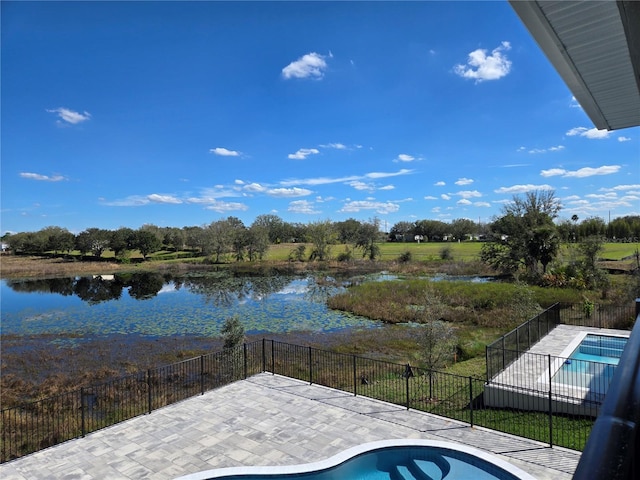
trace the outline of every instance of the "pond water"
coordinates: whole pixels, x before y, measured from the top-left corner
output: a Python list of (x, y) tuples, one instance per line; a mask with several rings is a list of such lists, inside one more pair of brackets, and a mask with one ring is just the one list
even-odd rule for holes
[(176, 336), (183, 335), (213, 337), (218, 336), (224, 320), (238, 314), (248, 334), (267, 333), (286, 333), (294, 331), (329, 332), (355, 328), (375, 328), (379, 323), (364, 318), (326, 308), (326, 297), (344, 290), (344, 282), (328, 276), (236, 276), (226, 273), (217, 272), (212, 274), (163, 275), (152, 273), (30, 280), (3, 280), (0, 284), (2, 302), (1, 333), (5, 335), (77, 335), (88, 336), (120, 334), (150, 336)]

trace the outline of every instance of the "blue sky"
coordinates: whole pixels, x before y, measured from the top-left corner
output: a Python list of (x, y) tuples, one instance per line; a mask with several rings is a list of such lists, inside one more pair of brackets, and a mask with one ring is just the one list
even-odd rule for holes
[(507, 2), (42, 2), (2, 2), (1, 232), (35, 231), (53, 224), (77, 233), (89, 227), (194, 226), (235, 215), (249, 225), (259, 214), (274, 213), (289, 222), (379, 218), (389, 229), (395, 222), (425, 219), (490, 221), (513, 196), (534, 189), (554, 189), (562, 204), (561, 218), (598, 216), (605, 219), (640, 214), (640, 127), (610, 132), (596, 130)]

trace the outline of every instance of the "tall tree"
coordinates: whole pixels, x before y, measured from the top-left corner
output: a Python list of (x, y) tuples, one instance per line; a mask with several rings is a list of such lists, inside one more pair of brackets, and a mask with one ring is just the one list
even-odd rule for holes
[(378, 218), (374, 218), (368, 222), (362, 223), (356, 233), (355, 247), (361, 249), (363, 257), (367, 257), (371, 260), (375, 260), (380, 254), (380, 248), (378, 244), (380, 240), (380, 222)]
[(537, 275), (539, 263), (545, 269), (557, 254), (559, 247), (559, 238), (553, 221), (557, 216), (561, 206), (553, 191), (533, 191), (521, 196), (514, 196), (512, 202), (503, 208), (504, 215), (493, 222), (492, 228), (500, 243), (488, 243), (483, 245), (480, 256), (484, 262), (506, 273), (516, 273), (519, 267), (524, 266), (528, 273), (533, 276)]
[(143, 227), (135, 233), (133, 247), (139, 250), (145, 260), (149, 254), (157, 251), (162, 248), (162, 243), (157, 233), (152, 230)]
[(323, 221), (319, 221), (308, 223), (306, 231), (308, 241), (313, 244), (313, 248), (310, 257), (313, 260), (325, 261), (329, 259), (331, 249), (331, 245), (335, 243), (336, 239), (336, 233), (332, 222), (328, 220)]

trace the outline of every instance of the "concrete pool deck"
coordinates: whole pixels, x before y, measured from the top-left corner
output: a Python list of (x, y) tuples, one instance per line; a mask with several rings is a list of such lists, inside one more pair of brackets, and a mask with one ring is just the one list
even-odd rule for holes
[(214, 468), (256, 465), (292, 465), (320, 461), (361, 443), (401, 438), (447, 441), (475, 447), (509, 462), (540, 480), (569, 480), (572, 476), (580, 457), (580, 452), (556, 447), (551, 448), (542, 443), (466, 424), (415, 410), (284, 377), (268, 374), (260, 374), (136, 418), (4, 464), (0, 465), (0, 477), (4, 480), (65, 479), (170, 479)]
[(595, 334), (601, 336), (629, 337), (631, 331), (562, 325), (558, 325), (535, 344), (524, 354), (491, 380), (485, 387), (485, 404), (501, 408), (505, 407), (526, 410), (548, 411), (548, 393), (551, 384), (554, 411), (572, 414), (596, 416), (601, 402), (604, 398), (604, 393), (594, 392), (579, 385), (560, 383), (553, 378), (564, 362), (587, 334)]

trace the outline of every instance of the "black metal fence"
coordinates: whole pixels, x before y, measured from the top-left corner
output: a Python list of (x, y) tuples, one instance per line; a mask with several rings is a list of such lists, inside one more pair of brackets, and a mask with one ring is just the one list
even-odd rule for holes
[[(533, 410), (523, 401), (503, 401), (501, 406), (489, 405), (486, 400), (487, 393), (484, 379), (461, 376), (404, 365), (268, 340), (262, 340), (231, 350), (209, 354), (121, 378), (108, 382), (0, 411), (0, 462), (5, 462), (71, 439), (77, 438), (114, 424), (262, 372), (269, 372), (389, 402), (477, 425), (578, 450), (583, 448), (593, 423), (592, 416), (562, 412), (552, 400), (542, 411)], [(557, 310), (552, 310), (522, 326), (504, 340), (508, 346), (515, 337), (516, 354), (529, 344), (557, 320)], [(505, 353), (487, 355), (487, 362), (497, 362), (502, 366), (515, 360), (514, 350), (503, 349)], [(492, 395), (496, 398), (511, 392), (493, 391)], [(543, 397), (548, 393), (543, 389), (534, 394)]]
[(536, 316), (501, 337), (486, 347), (486, 358), (487, 380), (490, 381), (507, 368), (559, 324), (587, 327), (621, 329), (631, 329), (635, 319), (635, 308), (633, 304), (624, 306), (614, 305), (602, 305), (586, 302), (581, 304), (556, 303)]

